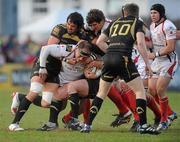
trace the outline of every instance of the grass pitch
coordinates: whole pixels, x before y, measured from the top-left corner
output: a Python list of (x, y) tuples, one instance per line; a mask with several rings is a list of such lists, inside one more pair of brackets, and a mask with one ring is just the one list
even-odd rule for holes
[[(11, 99), (10, 95), (13, 90), (9, 90), (0, 88), (0, 142), (180, 142), (180, 117), (174, 121), (171, 127), (167, 130), (157, 136), (151, 135), (142, 135), (138, 133), (132, 133), (128, 132), (128, 130), (132, 124), (132, 121), (129, 123), (121, 126), (117, 128), (110, 127), (110, 124), (115, 118), (111, 115), (118, 112), (116, 108), (108, 98), (105, 101), (93, 124), (93, 129), (91, 133), (87, 134), (81, 133), (77, 131), (71, 131), (64, 128), (61, 119), (63, 115), (69, 110), (69, 106), (61, 113), (59, 117), (59, 129), (54, 131), (46, 132), (42, 132), (36, 131), (36, 128), (40, 127), (43, 123), (47, 121), (48, 119), (49, 110), (40, 108), (32, 105), (28, 111), (24, 116), (20, 124), (22, 128), (27, 128), (27, 130), (22, 132), (9, 132), (7, 128), (11, 122), (14, 117), (10, 111)], [(180, 96), (180, 92), (168, 92), (170, 103), (173, 109), (180, 115), (180, 102), (179, 104)], [(153, 116), (152, 112), (148, 110), (148, 121), (153, 124)]]

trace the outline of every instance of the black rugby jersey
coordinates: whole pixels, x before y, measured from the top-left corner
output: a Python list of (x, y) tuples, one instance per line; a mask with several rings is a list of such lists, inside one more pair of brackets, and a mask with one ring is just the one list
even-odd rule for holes
[(80, 41), (78, 40), (85, 40), (90, 41), (88, 42), (92, 44), (92, 46), (91, 51), (95, 53), (100, 55), (104, 55), (104, 54), (96, 45), (91, 43), (92, 41), (96, 36), (92, 31), (86, 29), (82, 29), (75, 33), (69, 34), (67, 31), (67, 26), (62, 24), (58, 24), (60, 25), (56, 25), (53, 29), (51, 33), (51, 35), (59, 39), (60, 40), (59, 44), (76, 44)]
[(109, 37), (109, 46), (107, 51), (113, 52), (115, 51), (125, 53), (131, 56), (132, 48), (133, 50), (133, 44), (135, 43), (136, 39), (136, 33), (139, 32), (144, 32), (145, 26), (144, 28), (143, 22), (132, 16), (129, 16), (125, 17), (119, 18), (112, 22), (108, 27), (103, 33)]
[(89, 41), (91, 40), (91, 38), (86, 31), (83, 30), (85, 29), (81, 29), (77, 32), (69, 34), (67, 31), (67, 29), (66, 25), (60, 24), (58, 25), (56, 25), (53, 29), (51, 33), (51, 35), (59, 39), (60, 40), (59, 45), (60, 43), (63, 44), (77, 44), (81, 39)]
[[(59, 25), (56, 25), (53, 29), (51, 33), (51, 35), (59, 39), (61, 41), (57, 44), (65, 44), (74, 45), (78, 43), (81, 39), (88, 40), (90, 40), (90, 36), (88, 36), (88, 35), (83, 29), (75, 33), (70, 34), (67, 32), (67, 28), (66, 25), (61, 24), (57, 24)], [(50, 72), (55, 75), (57, 75), (59, 72), (61, 68), (61, 60), (54, 57), (50, 55), (49, 55), (47, 59), (46, 67), (48, 71), (49, 72)], [(70, 52), (71, 52), (71, 49), (69, 48), (66, 49)]]

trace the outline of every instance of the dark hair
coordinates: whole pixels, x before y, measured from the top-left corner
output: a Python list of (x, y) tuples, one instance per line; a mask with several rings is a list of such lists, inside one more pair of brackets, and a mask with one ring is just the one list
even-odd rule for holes
[(122, 7), (122, 12), (124, 17), (124, 11), (126, 11), (128, 15), (129, 17), (129, 15), (132, 16), (136, 17), (137, 19), (139, 16), (139, 6), (137, 4), (133, 3), (128, 3), (130, 4), (127, 4)]
[(78, 25), (76, 26), (80, 29), (81, 28), (83, 28), (84, 24), (84, 20), (81, 14), (77, 12), (75, 12), (71, 13), (67, 18), (67, 22), (69, 20), (76, 25)]
[(156, 4), (152, 5), (150, 10), (154, 10), (158, 11), (160, 15), (160, 20), (163, 16), (165, 19), (165, 9), (163, 5), (161, 4)]
[(94, 22), (100, 23), (102, 20), (105, 20), (105, 18), (104, 14), (101, 10), (97, 9), (91, 9), (88, 13), (86, 17), (86, 21), (89, 25), (90, 24)]
[(88, 41), (84, 40), (80, 40), (78, 43), (78, 48), (83, 49), (84, 48), (88, 48), (90, 50), (92, 46)]

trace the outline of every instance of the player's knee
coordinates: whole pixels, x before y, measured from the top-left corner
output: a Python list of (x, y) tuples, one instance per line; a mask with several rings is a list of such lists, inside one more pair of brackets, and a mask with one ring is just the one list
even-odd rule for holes
[(68, 94), (71, 94), (75, 92), (79, 92), (76, 90), (78, 90), (74, 84), (72, 83), (71, 85), (71, 82), (68, 86), (67, 91)]
[(162, 87), (158, 87), (157, 90), (157, 94), (158, 96), (163, 97), (165, 95), (166, 89)]
[(30, 87), (30, 91), (35, 93), (39, 93), (37, 94), (41, 93), (43, 86), (41, 83), (36, 82), (32, 82)]
[(49, 107), (50, 105), (52, 100), (53, 94), (52, 92), (44, 91), (42, 94), (42, 99), (41, 106), (44, 107)]
[(154, 88), (150, 87), (149, 86), (148, 91), (149, 93), (154, 96), (155, 94), (156, 96), (156, 90)]

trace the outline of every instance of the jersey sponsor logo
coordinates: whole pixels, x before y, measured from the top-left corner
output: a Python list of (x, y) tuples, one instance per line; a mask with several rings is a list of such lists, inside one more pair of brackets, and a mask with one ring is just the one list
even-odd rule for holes
[(74, 35), (70, 35), (66, 33), (66, 35), (65, 33), (62, 37), (67, 39), (71, 39), (77, 42), (81, 40), (80, 39), (78, 36)]
[(136, 72), (132, 73), (132, 76), (139, 75), (137, 74), (139, 73)]
[(111, 43), (110, 42), (109, 47), (114, 46), (125, 46), (125, 44), (121, 42), (117, 43)]
[(114, 77), (112, 76), (105, 75), (102, 77), (112, 79)]
[(61, 30), (57, 27), (55, 27), (52, 32), (53, 34), (58, 35), (60, 31)]

